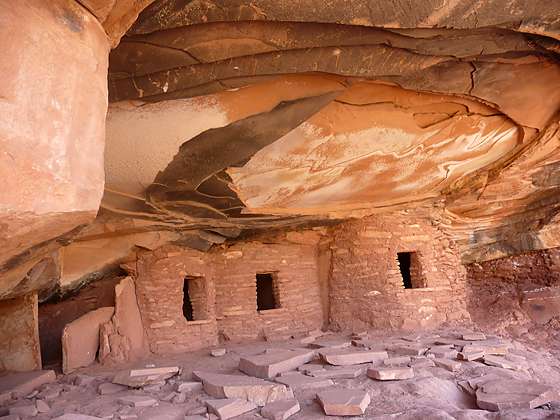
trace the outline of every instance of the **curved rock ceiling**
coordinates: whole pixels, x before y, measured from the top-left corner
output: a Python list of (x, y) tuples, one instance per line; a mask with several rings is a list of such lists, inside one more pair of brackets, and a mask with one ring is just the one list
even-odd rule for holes
[[(177, 230), (231, 228), (248, 229), (323, 221), (426, 205), (456, 216), (453, 222), (446, 219), (447, 227), (468, 231), (454, 201), (482, 188), (479, 179), (496, 175), (542, 138), (542, 133), (557, 122), (560, 105), (559, 28), (560, 7), (546, 2), (510, 1), (425, 1), (411, 9), (403, 3), (349, 2), (225, 1), (158, 0), (147, 7), (110, 56), (109, 90), (110, 94), (106, 156), (107, 189), (102, 205), (104, 217), (123, 216), (144, 220), (143, 226), (166, 226)], [(490, 215), (494, 227), (501, 222), (500, 215)]]
[[(80, 242), (151, 232), (155, 236), (202, 249), (255, 230), (319, 224), (381, 212), (414, 211), (427, 217), (460, 244), (464, 261), (479, 261), (523, 251), (560, 245), (560, 177), (557, 170), (560, 159), (560, 2), (547, 0), (427, 0), (423, 1), (313, 0), (116, 0), (56, 0), (60, 10), (78, 10), (94, 22), (106, 49), (107, 39), (114, 48), (109, 57), (107, 134), (105, 152), (105, 190), (95, 225), (83, 227), (95, 214), (90, 202), (82, 217), (59, 196), (48, 198), (61, 207), (50, 219), (29, 211), (48, 227), (15, 240), (8, 234), (0, 270), (11, 284), (0, 290), (0, 296), (11, 296), (18, 290), (37, 288), (40, 266), (62, 246), (73, 240)], [(73, 136), (50, 124), (69, 147), (56, 155), (71, 166), (83, 160), (93, 162), (83, 179), (102, 180), (100, 154), (74, 150)], [(88, 38), (67, 15), (50, 14), (49, 24), (66, 26), (80, 42)], [(102, 126), (104, 104), (79, 119), (83, 131)], [(94, 88), (90, 76), (78, 80), (85, 88), (66, 93), (79, 98)], [(83, 75), (104, 70), (105, 55), (92, 60), (102, 64), (88, 68), (86, 59), (74, 64), (87, 66)], [(6, 74), (18, 65), (6, 60)], [(47, 13), (47, 5), (35, 1), (34, 5)], [(27, 219), (11, 212), (21, 226)], [(87, 109), (88, 102), (80, 98), (80, 109)], [(98, 205), (99, 194), (87, 196)], [(57, 79), (66, 80), (60, 69)]]

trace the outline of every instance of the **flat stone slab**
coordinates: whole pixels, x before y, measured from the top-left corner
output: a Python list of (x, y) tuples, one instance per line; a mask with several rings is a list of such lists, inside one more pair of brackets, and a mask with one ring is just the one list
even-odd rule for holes
[(457, 354), (457, 359), (462, 360), (468, 361), (472, 361), (481, 360), (485, 356), (485, 352), (482, 350), (468, 349), (468, 351), (463, 351)]
[(455, 360), (446, 359), (442, 358), (434, 358), (433, 361), (436, 366), (447, 370), (453, 372), (460, 370), (461, 366), (461, 363)]
[(203, 387), (202, 383), (198, 382), (182, 382), (177, 384), (176, 388), (177, 392), (193, 392), (202, 391)]
[(220, 357), (225, 355), (227, 351), (226, 350), (225, 348), (220, 348), (216, 349), (212, 349), (210, 352), (211, 356), (216, 357)]
[(100, 325), (110, 321), (114, 313), (114, 307), (103, 307), (89, 312), (75, 320), (67, 324), (64, 328), (61, 339), (63, 356), (62, 361), (62, 369), (65, 374), (69, 373), (80, 367), (84, 367), (92, 364), (95, 360), (99, 347)]
[(364, 348), (370, 350), (380, 351), (384, 351), (385, 350), (385, 346), (378, 340), (374, 339), (362, 339), (358, 340), (352, 340), (352, 345), (359, 348)]
[(453, 359), (457, 357), (458, 353), (458, 352), (453, 346), (449, 345), (437, 345), (435, 346), (430, 346), (428, 353), (428, 355), (431, 354), (438, 358), (444, 358)]
[(323, 337), (325, 338), (320, 338), (309, 344), (309, 348), (346, 348), (351, 346), (352, 342), (351, 340), (336, 338), (331, 338)]
[(309, 389), (326, 387), (334, 385), (334, 383), (331, 379), (327, 378), (319, 378), (307, 376), (300, 373), (291, 373), (276, 378), (275, 381), (285, 385), (295, 390), (302, 389)]
[(263, 407), (260, 412), (261, 416), (267, 419), (274, 420), (285, 420), (292, 416), (300, 411), (300, 406), (299, 402), (295, 399), (289, 399), (291, 400), (276, 401), (268, 404)]
[(386, 351), (361, 350), (343, 349), (326, 349), (319, 351), (320, 356), (329, 364), (337, 366), (346, 366), (367, 363), (387, 359), (388, 355)]
[(282, 384), (266, 381), (262, 379), (243, 375), (233, 375), (196, 371), (192, 375), (202, 381), (205, 392), (209, 395), (216, 398), (245, 399), (259, 406), (263, 406), (273, 401), (282, 400), (293, 398), (293, 391)]
[(317, 371), (325, 370), (325, 365), (321, 364), (306, 364), (297, 368), (298, 371), (308, 375), (310, 375), (312, 372)]
[(12, 415), (16, 415), (21, 416), (26, 418), (31, 417), (35, 417), (38, 413), (38, 411), (36, 405), (32, 403), (29, 404), (16, 406), (14, 406), (9, 408), (9, 414)]
[(159, 402), (156, 399), (146, 396), (128, 395), (130, 396), (125, 396), (118, 399), (118, 402), (122, 404), (127, 405), (138, 408), (143, 407), (150, 407), (155, 405)]
[(410, 361), (409, 366), (417, 368), (421, 368), (434, 367), (435, 363), (433, 362), (434, 358), (430, 358), (422, 356), (413, 356)]
[(552, 387), (532, 381), (527, 381), (511, 379), (498, 379), (488, 381), (479, 386), (476, 391), (477, 404), (479, 408), (491, 411), (498, 411), (508, 409), (532, 409), (558, 399), (558, 392)]
[(326, 415), (335, 416), (358, 416), (364, 414), (371, 401), (369, 394), (365, 391), (356, 389), (351, 389), (339, 388), (337, 389), (331, 389), (317, 393), (317, 398)]
[(245, 357), (242, 357), (239, 362), (239, 370), (251, 376), (266, 379), (273, 378), (281, 373), (293, 370), (311, 361), (315, 356), (315, 351), (306, 349), (288, 350)]
[(55, 418), (52, 420), (104, 420), (100, 417), (90, 416), (77, 413), (67, 413), (63, 415)]
[(473, 332), (469, 333), (466, 333), (462, 335), (462, 339), (466, 341), (473, 341), (486, 340), (486, 335), (482, 333), (478, 332)]
[(462, 353), (469, 352), (484, 352), (484, 354), (499, 355), (503, 355), (507, 354), (509, 349), (509, 345), (501, 343), (488, 343), (480, 342), (480, 343), (465, 345), (462, 349)]
[(411, 361), (411, 357), (409, 356), (402, 356), (398, 357), (391, 357), (383, 360), (383, 364), (387, 366), (401, 365), (410, 363)]
[(102, 395), (109, 395), (118, 393), (128, 389), (128, 388), (122, 385), (115, 384), (111, 383), (103, 383), (98, 386), (98, 393)]
[(521, 367), (516, 363), (512, 361), (500, 356), (490, 355), (485, 355), (483, 359), (484, 364), (491, 366), (499, 367), (504, 369), (515, 370), (521, 370)]
[(160, 367), (137, 369), (124, 370), (117, 373), (112, 380), (113, 383), (132, 387), (139, 387), (162, 382), (174, 376), (180, 372), (180, 368), (176, 366), (169, 367)]
[(50, 370), (42, 370), (38, 371), (11, 373), (0, 377), (0, 404), (7, 401), (13, 397), (18, 398), (23, 397), (27, 395), (44, 384), (56, 381), (56, 376), (54, 371)]
[(422, 344), (402, 344), (400, 345), (393, 345), (389, 347), (389, 350), (397, 354), (402, 355), (419, 356), (425, 354), (429, 349), (428, 347)]
[(367, 376), (373, 379), (385, 381), (386, 380), (399, 380), (410, 379), (414, 377), (414, 372), (412, 368), (408, 367), (373, 367), (368, 369)]
[(306, 374), (317, 378), (342, 379), (352, 379), (357, 377), (366, 373), (369, 364), (364, 364), (360, 365), (344, 366), (339, 366), (331, 367), (324, 369), (320, 370), (316, 370)]
[(228, 398), (224, 399), (212, 400), (207, 400), (206, 404), (210, 412), (218, 416), (219, 419), (223, 420), (235, 417), (256, 409), (257, 407), (253, 402), (242, 399), (234, 398)]

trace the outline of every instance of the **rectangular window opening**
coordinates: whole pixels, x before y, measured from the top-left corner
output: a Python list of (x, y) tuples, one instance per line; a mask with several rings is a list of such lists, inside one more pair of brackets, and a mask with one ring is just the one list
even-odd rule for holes
[(256, 276), (257, 302), (257, 311), (275, 309), (280, 307), (279, 304), (275, 288), (276, 286), (276, 273), (257, 273)]
[(196, 321), (208, 319), (208, 299), (205, 279), (201, 277), (186, 276), (184, 279), (183, 290), (183, 316), (188, 321)]
[(399, 252), (397, 255), (400, 271), (403, 281), (404, 288), (407, 289), (424, 288), (426, 287), (422, 272), (421, 266), (416, 252)]

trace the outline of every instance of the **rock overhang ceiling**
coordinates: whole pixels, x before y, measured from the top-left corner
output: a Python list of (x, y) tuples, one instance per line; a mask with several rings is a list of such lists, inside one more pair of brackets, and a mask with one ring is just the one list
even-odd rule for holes
[[(0, 296), (14, 296), (52, 282), (58, 263), (53, 254), (73, 241), (88, 249), (90, 242), (123, 239), (122, 254), (131, 243), (158, 244), (169, 240), (201, 249), (256, 230), (312, 225), (377, 213), (411, 210), (428, 218), (459, 244), (465, 263), (560, 245), (558, 224), (560, 139), (558, 127), (560, 102), (560, 3), (541, 0), (428, 0), (420, 2), (325, 1), (155, 0), (109, 2), (82, 0), (83, 14), (98, 18), (97, 33), (105, 31), (112, 49), (109, 62), (109, 104), (105, 158), (105, 191), (95, 224), (85, 227), (95, 213), (90, 200), (99, 201), (101, 182), (85, 186), (88, 211), (81, 215), (66, 206), (66, 197), (52, 198), (59, 210), (46, 218), (29, 205), (29, 213), (40, 221), (39, 228), (30, 225), (24, 237), (8, 233), (0, 266), (4, 279)], [(76, 151), (70, 142), (56, 153), (73, 164)], [(55, 0), (63, 9), (81, 9), (71, 0)], [(103, 174), (88, 167), (82, 177), (99, 180)], [(101, 168), (99, 153), (81, 153)], [(53, 126), (65, 145), (66, 133)], [(8, 212), (23, 225), (27, 219)], [(93, 118), (81, 125), (93, 128)], [(73, 35), (84, 42), (82, 32)]]
[[(560, 68), (558, 64), (558, 7), (515, 2), (427, 2), (412, 11), (360, 2), (338, 8), (334, 3), (296, 7), (288, 2), (195, 2), (160, 0), (147, 7), (111, 55), (109, 81), (110, 101), (106, 157), (107, 184), (102, 208), (106, 217), (117, 215), (142, 218), (147, 225), (165, 223), (184, 229), (226, 228), (249, 229), (322, 221), (427, 205), (446, 209), (448, 227), (460, 227), (467, 218), (454, 203), (468, 192), (481, 189), (481, 178), (495, 177), (530, 147), (535, 147), (545, 130), (556, 123), (560, 100)], [(131, 153), (118, 153), (125, 146)]]

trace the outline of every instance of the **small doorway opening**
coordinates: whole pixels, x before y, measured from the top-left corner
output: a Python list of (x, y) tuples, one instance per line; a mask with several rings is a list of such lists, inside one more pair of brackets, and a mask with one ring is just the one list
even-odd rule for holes
[(204, 277), (185, 276), (184, 280), (183, 289), (183, 315), (187, 321), (200, 321), (209, 319), (209, 303), (207, 283)]
[(193, 279), (189, 277), (185, 277), (184, 281), (183, 290), (183, 315), (187, 321), (194, 321), (193, 307), (190, 295), (189, 286), (192, 280)]
[(275, 309), (279, 307), (276, 291), (276, 273), (257, 273), (256, 276), (257, 304), (257, 311)]
[(399, 252), (397, 255), (400, 271), (403, 281), (404, 288), (406, 289), (425, 288), (425, 284), (419, 259), (416, 252)]

